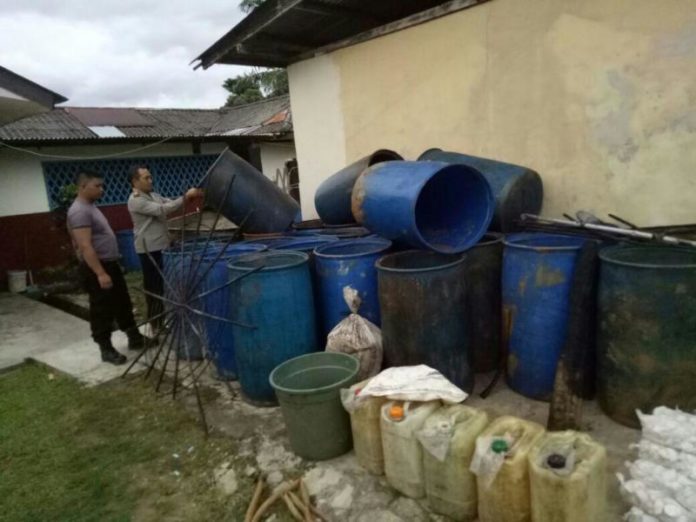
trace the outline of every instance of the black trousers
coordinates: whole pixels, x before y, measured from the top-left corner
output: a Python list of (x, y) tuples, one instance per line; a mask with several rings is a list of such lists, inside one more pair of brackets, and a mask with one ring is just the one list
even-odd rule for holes
[[(164, 282), (161, 274), (164, 272), (162, 260), (162, 251), (150, 252), (150, 257), (146, 254), (139, 254), (143, 275), (143, 287), (147, 291), (160, 296), (164, 295)], [(146, 294), (147, 314), (148, 320), (154, 328), (159, 328), (163, 322), (161, 317), (153, 321), (152, 319), (162, 313), (164, 309), (162, 300)]]
[(83, 278), (84, 286), (89, 296), (90, 309), (89, 314), (92, 337), (96, 343), (102, 345), (110, 342), (114, 320), (120, 329), (127, 332), (136, 326), (130, 298), (120, 265), (116, 260), (108, 262), (102, 262), (102, 266), (111, 278), (113, 283), (112, 288), (104, 290), (100, 286), (96, 274), (83, 262), (80, 267)]

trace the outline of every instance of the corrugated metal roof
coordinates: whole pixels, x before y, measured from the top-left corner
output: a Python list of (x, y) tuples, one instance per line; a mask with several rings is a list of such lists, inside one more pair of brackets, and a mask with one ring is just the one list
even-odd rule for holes
[[(58, 108), (51, 111), (19, 120), (0, 127), (0, 141), (11, 142), (78, 140), (83, 141), (110, 141), (127, 138), (161, 139), (171, 137), (257, 136), (262, 137), (279, 137), (292, 133), (292, 122), (288, 95), (244, 105), (214, 109), (152, 109), (130, 108)], [(114, 127), (122, 133), (125, 137), (113, 137), (97, 136), (81, 119)], [(122, 110), (125, 116), (119, 115)]]
[(197, 66), (207, 68), (217, 63), (282, 67), (320, 53), (326, 48), (336, 45), (343, 47), (354, 44), (358, 38), (362, 41), (446, 14), (475, 5), (486, 0), (267, 0), (196, 58)]

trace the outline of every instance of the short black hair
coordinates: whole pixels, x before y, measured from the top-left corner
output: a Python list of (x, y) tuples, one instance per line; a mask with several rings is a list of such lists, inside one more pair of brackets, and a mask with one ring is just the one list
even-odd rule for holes
[(139, 179), (139, 172), (142, 168), (143, 169), (147, 170), (148, 168), (146, 165), (142, 164), (134, 164), (129, 167), (129, 180), (132, 187), (134, 182), (134, 181), (138, 179)]
[(98, 172), (94, 170), (84, 169), (79, 171), (75, 178), (75, 184), (79, 187), (84, 183), (89, 181), (93, 179), (103, 179), (103, 176)]

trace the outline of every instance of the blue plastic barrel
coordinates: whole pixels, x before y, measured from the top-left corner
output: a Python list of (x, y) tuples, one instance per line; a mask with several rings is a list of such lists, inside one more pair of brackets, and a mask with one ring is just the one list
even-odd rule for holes
[(493, 216), (494, 200), (490, 186), (483, 176), (474, 168), (461, 165), (450, 165), (442, 162), (428, 161), (395, 161), (377, 164), (366, 170), (356, 182), (352, 196), (352, 211), (357, 221), (373, 232), (389, 239), (405, 243), (416, 248), (433, 250), (442, 253), (459, 253), (476, 244), (487, 230)]
[(325, 336), (342, 320), (349, 315), (350, 311), (343, 297), (343, 287), (349, 286), (358, 291), (362, 302), (358, 313), (375, 324), (380, 325), (380, 312), (375, 263), (391, 246), (391, 241), (379, 238), (355, 239), (336, 242), (319, 247), (315, 251), (315, 256), (321, 313), (323, 320), (323, 329)]
[(378, 163), (390, 161), (399, 161), (403, 159), (400, 155), (393, 151), (385, 149), (375, 151), (369, 155), (364, 157), (345, 167), (322, 182), (315, 192), (315, 207), (319, 216), (326, 225), (337, 225), (353, 223), (354, 219), (351, 212), (351, 196), (354, 185), (361, 173), (367, 168)]
[[(200, 295), (213, 292), (202, 297), (203, 308), (206, 313), (220, 317), (230, 319), (230, 298), (231, 286), (223, 286), (230, 281), (227, 264), (232, 260), (246, 254), (263, 251), (267, 248), (261, 244), (247, 244), (239, 242), (228, 245), (219, 257), (216, 252), (208, 253), (205, 257), (205, 267), (211, 266), (200, 291)], [(218, 378), (222, 380), (232, 380), (237, 379), (237, 368), (234, 350), (232, 324), (220, 320), (206, 317), (204, 320), (209, 354), (215, 366)]]
[[(217, 243), (202, 241), (186, 241), (182, 250), (181, 244), (175, 245), (163, 251), (162, 255), (165, 278), (164, 297), (170, 301), (184, 301), (202, 309), (203, 305), (199, 303), (190, 303), (190, 297), (182, 294), (198, 283), (196, 291), (200, 294), (205, 286), (204, 275), (210, 264), (209, 256), (220, 251), (224, 245)], [(175, 331), (172, 335), (178, 340), (177, 354), (180, 359), (187, 360), (199, 360), (203, 358), (206, 325), (203, 317), (189, 312), (181, 315), (176, 324), (179, 331)], [(164, 301), (165, 311), (177, 305)]]
[(448, 380), (471, 394), (474, 382), (466, 320), (466, 256), (454, 254), (448, 255), (427, 251), (412, 250), (386, 255), (377, 261), (380, 306), (381, 306), (384, 359), (385, 366), (401, 366), (425, 364), (440, 371)]
[[(232, 325), (233, 337), (239, 380), (243, 397), (251, 403), (261, 405), (275, 404), (276, 398), (269, 381), (270, 372), (280, 364), (294, 357), (315, 351), (317, 347), (313, 296), (307, 254), (289, 251), (269, 251), (240, 257), (228, 265), (231, 278), (247, 275), (231, 287), (231, 319), (251, 325), (255, 328)], [(250, 274), (255, 268), (259, 271)]]
[(206, 205), (219, 210), (227, 219), (243, 227), (244, 233), (271, 233), (285, 231), (300, 215), (300, 208), (297, 202), (284, 192), (268, 178), (251, 165), (229, 150), (225, 150), (211, 166), (202, 183), (205, 189)]
[(534, 399), (547, 400), (552, 394), (557, 363), (562, 348), (566, 340), (569, 297), (577, 257), (583, 242), (583, 238), (546, 234), (515, 234), (507, 237), (504, 242), (502, 285), (503, 317), (503, 330), (508, 342), (507, 380), (510, 387), (521, 394)]
[(126, 271), (140, 271), (141, 267), (140, 260), (135, 249), (134, 238), (134, 234), (133, 230), (127, 229), (125, 230), (121, 230), (116, 232), (117, 243), (122, 263)]
[(477, 170), (483, 175), (490, 185), (496, 200), (496, 207), (490, 229), (505, 232), (512, 232), (518, 230), (517, 221), (522, 213), (538, 214), (541, 210), (543, 199), (543, 183), (538, 173), (526, 167), (484, 158), (453, 152), (448, 152), (435, 148), (424, 151), (418, 159), (423, 160), (441, 161), (446, 163), (466, 165)]

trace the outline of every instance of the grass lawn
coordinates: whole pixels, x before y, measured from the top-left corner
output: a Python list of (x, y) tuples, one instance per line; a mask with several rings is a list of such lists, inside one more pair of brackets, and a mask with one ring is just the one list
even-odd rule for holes
[(169, 397), (157, 397), (151, 386), (140, 379), (125, 381), (120, 380), (94, 388), (86, 388), (70, 378), (53, 373), (41, 366), (29, 364), (0, 376), (0, 521), (77, 521), (178, 520), (187, 521), (242, 520), (252, 487), (252, 479), (237, 471), (238, 491), (227, 497), (215, 483), (213, 471), (225, 462), (243, 469), (245, 465), (235, 458), (234, 441), (213, 435), (206, 440), (196, 420)]

